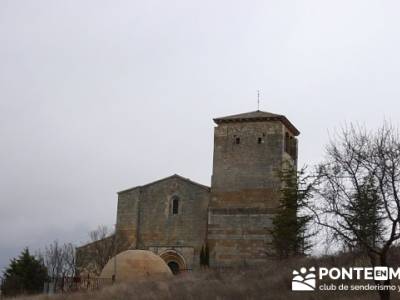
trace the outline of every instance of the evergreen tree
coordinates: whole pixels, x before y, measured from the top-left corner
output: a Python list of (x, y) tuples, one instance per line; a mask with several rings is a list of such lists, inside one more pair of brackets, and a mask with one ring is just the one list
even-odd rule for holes
[(383, 230), (383, 220), (381, 212), (384, 208), (382, 199), (379, 196), (375, 182), (372, 178), (365, 178), (363, 183), (359, 185), (358, 189), (346, 206), (349, 221), (349, 225), (353, 226), (354, 240), (355, 242), (347, 244), (351, 249), (361, 251), (365, 250), (366, 246), (374, 248), (380, 243)]
[(304, 255), (311, 247), (309, 240), (310, 234), (307, 233), (307, 226), (313, 217), (305, 214), (302, 210), (306, 206), (308, 201), (312, 196), (312, 190), (314, 183), (308, 181), (310, 179), (304, 176), (305, 170), (298, 171), (292, 166), (286, 166), (280, 175), (282, 182), (282, 186), (280, 195), (280, 204), (277, 212), (272, 219), (273, 227), (271, 231), (273, 252), (274, 255), (280, 258), (286, 258), (293, 255)]
[(205, 266), (205, 255), (204, 244), (201, 249), (200, 256), (200, 264), (201, 266)]
[(204, 261), (206, 266), (209, 266), (209, 251), (208, 244), (206, 244), (205, 247), (205, 259)]
[(15, 296), (21, 294), (31, 294), (40, 293), (43, 289), (43, 285), (47, 277), (47, 270), (42, 260), (36, 258), (30, 254), (28, 248), (25, 248), (18, 258), (12, 259), (8, 268), (4, 271), (3, 276), (4, 280), (1, 289), (2, 293), (6, 296)]
[(200, 257), (200, 265), (203, 266), (209, 266), (209, 252), (208, 245), (206, 244), (204, 245), (203, 245), (201, 250)]

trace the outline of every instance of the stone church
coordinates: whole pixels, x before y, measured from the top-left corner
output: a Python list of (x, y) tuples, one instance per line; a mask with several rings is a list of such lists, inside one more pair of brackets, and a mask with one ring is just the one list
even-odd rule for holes
[[(215, 118), (213, 167), (211, 187), (200, 184), (178, 175), (174, 175), (143, 185), (131, 188), (118, 192), (118, 201), (115, 239), (124, 242), (118, 244), (118, 252), (129, 249), (139, 249), (150, 250), (163, 258), (173, 271), (196, 269), (200, 267), (202, 249), (207, 249), (209, 266), (214, 267), (221, 267), (256, 264), (265, 261), (271, 240), (269, 234), (272, 224), (272, 217), (278, 205), (281, 182), (278, 175), (285, 161), (297, 166), (297, 138), (299, 131), (285, 116), (257, 110), (253, 112)], [(90, 245), (78, 248), (77, 252), (84, 252)]]

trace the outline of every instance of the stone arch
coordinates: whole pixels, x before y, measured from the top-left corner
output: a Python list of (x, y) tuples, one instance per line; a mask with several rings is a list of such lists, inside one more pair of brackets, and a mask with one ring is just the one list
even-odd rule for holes
[(187, 269), (186, 261), (182, 255), (176, 251), (171, 249), (172, 250), (167, 250), (159, 254), (160, 256), (166, 263), (170, 268), (174, 275), (175, 275)]

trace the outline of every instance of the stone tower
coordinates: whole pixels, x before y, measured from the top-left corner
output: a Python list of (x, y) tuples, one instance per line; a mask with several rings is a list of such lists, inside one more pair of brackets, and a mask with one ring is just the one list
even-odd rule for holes
[(265, 260), (269, 248), (270, 240), (269, 231), (272, 225), (272, 217), (278, 205), (281, 182), (278, 175), (284, 161), (297, 165), (297, 136), (299, 132), (289, 120), (284, 116), (261, 111), (247, 113), (213, 119), (217, 125), (214, 129), (214, 149), (212, 183), (208, 217), (208, 242), (211, 266), (230, 266), (244, 264), (255, 264)]

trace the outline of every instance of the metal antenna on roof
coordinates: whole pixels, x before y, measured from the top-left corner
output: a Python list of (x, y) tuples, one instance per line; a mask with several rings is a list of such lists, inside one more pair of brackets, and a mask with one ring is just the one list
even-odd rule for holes
[(260, 92), (261, 91), (257, 90), (257, 111), (259, 111), (260, 101)]

